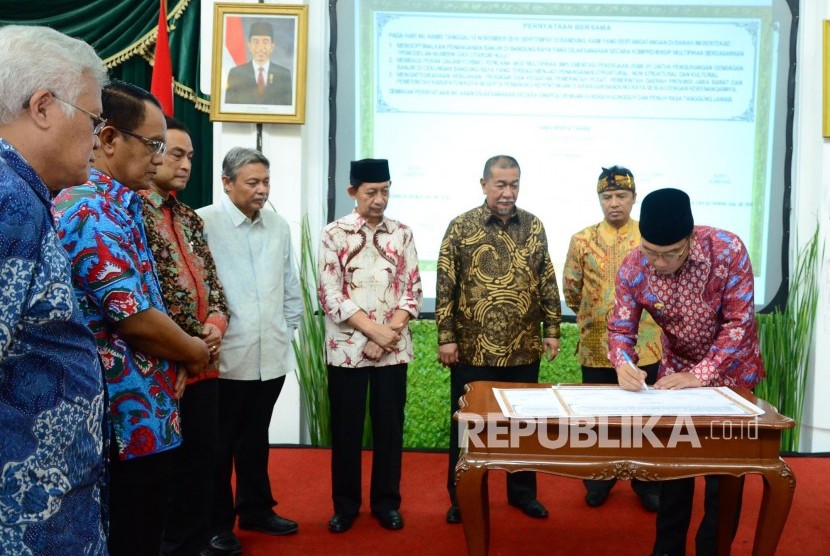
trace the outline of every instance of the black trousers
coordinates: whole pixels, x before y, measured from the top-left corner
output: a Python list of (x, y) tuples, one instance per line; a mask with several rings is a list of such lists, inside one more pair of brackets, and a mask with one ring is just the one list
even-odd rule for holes
[[(615, 368), (589, 367), (582, 365), (582, 383), (587, 384), (618, 384)], [(633, 490), (640, 496), (645, 496), (653, 494), (659, 494), (660, 488), (658, 482), (648, 481), (642, 481), (634, 478), (631, 482)], [(616, 483), (616, 479), (608, 480), (583, 480), (586, 490), (590, 492), (609, 492)], [(659, 368), (659, 362), (641, 367), (647, 373), (646, 384), (653, 385), (656, 381)]]
[(219, 448), (218, 407), (218, 379), (208, 379), (188, 385), (180, 404), (183, 443), (175, 457), (173, 479), (165, 522), (161, 554), (165, 556), (193, 556), (207, 545), (210, 535), (211, 513), (213, 503), (216, 462)]
[(350, 368), (328, 365), (328, 388), (331, 417), (332, 449), (331, 471), (332, 477), (332, 498), (335, 513), (353, 516), (358, 513), (362, 502), (361, 469), (362, 440), (365, 415), (367, 389), (369, 393), (369, 408), (371, 421), (373, 446), (370, 497), (370, 507), (373, 512), (399, 510), (401, 501), (400, 488), (407, 364), (398, 364), (393, 366)]
[(108, 540), (108, 550), (110, 554), (121, 556), (143, 556), (159, 554), (162, 537), (165, 509), (167, 502), (172, 474), (172, 465), (178, 448), (151, 455), (124, 461), (119, 460), (114, 434), (112, 437), (109, 467), (110, 480), (109, 489), (109, 508), (110, 530)]
[[(691, 518), (695, 484), (694, 478), (661, 481), (660, 504), (656, 522), (657, 534), (653, 554), (661, 556), (684, 556), (686, 552), (686, 541)], [(717, 538), (719, 514), (718, 500), (720, 483), (720, 477), (716, 475), (707, 475), (705, 481), (704, 515), (695, 538), (696, 556), (717, 556)], [(737, 530), (741, 508), (741, 500), (744, 483), (743, 476), (740, 480), (740, 490), (732, 534), (733, 539)]]
[[(285, 381), (285, 376), (276, 379), (247, 381), (218, 379), (219, 456), (217, 461), (211, 533), (233, 530), (236, 515), (242, 523), (254, 523), (268, 518), (274, 513), (273, 508), (277, 503), (272, 496), (268, 470), (269, 443), (268, 430), (274, 407)], [(234, 468), (236, 472), (236, 503), (234, 504), (231, 479)]]
[[(479, 367), (458, 363), (451, 370), (451, 394), (450, 407), (452, 416), (458, 409), (458, 400), (463, 395), (465, 384), (476, 381), (497, 381), (533, 383), (538, 381), (540, 361), (536, 361), (525, 365), (504, 367)], [(507, 474), (507, 496), (509, 503), (519, 506), (523, 506), (536, 499), (536, 476), (534, 472), (523, 471)], [(449, 459), (447, 485), (452, 505), (458, 505), (455, 481), (455, 470), (459, 457), (459, 425), (451, 419), (450, 432)]]

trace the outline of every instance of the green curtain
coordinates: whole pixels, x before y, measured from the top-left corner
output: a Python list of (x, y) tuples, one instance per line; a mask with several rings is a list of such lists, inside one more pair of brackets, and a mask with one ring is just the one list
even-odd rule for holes
[[(130, 82), (149, 90), (152, 73), (151, 63), (155, 45), (160, 0), (0, 0), (0, 25), (15, 24), (45, 25), (88, 42), (108, 64), (111, 78)], [(168, 0), (168, 22), (171, 56), (175, 82), (174, 115), (189, 128), (196, 152), (190, 183), (179, 199), (195, 208), (210, 203), (213, 138), (208, 114), (210, 97), (199, 92), (200, 38), (200, 2), (196, 0)]]

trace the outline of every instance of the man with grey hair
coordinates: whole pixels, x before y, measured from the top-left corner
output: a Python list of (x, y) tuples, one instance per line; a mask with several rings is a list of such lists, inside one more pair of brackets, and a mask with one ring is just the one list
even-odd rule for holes
[(105, 464), (103, 449), (104, 387), (94, 336), (85, 325), (72, 291), (70, 262), (58, 239), (51, 214), (52, 192), (87, 180), (94, 149), (99, 147), (97, 135), (106, 122), (102, 118), (101, 88), (107, 83), (105, 66), (90, 45), (43, 26), (8, 26), (0, 28), (0, 274), (3, 286), (0, 290), (0, 465), (0, 554), (108, 554), (100, 496)]
[[(451, 410), (456, 411), (466, 384), (481, 380), (517, 382), (538, 382), (541, 354), (546, 353), (550, 361), (558, 355), (561, 317), (560, 301), (554, 269), (550, 259), (544, 226), (538, 218), (516, 206), (520, 183), (520, 167), (514, 157), (497, 154), (486, 161), (480, 183), (485, 200), (482, 205), (460, 215), (451, 221), (441, 244), (437, 268), (436, 322), (438, 330), (438, 360), (451, 370)], [(531, 472), (516, 472), (507, 476), (507, 497), (510, 504), (532, 518), (546, 518), (548, 511), (536, 498), (536, 475)], [(456, 493), (455, 472), (459, 456), (458, 426), (454, 423), (451, 428), (447, 485), (451, 502), (446, 518), (447, 523), (461, 523), (461, 515)]]
[(167, 315), (144, 226), (138, 190), (146, 189), (164, 158), (166, 125), (159, 102), (151, 93), (129, 83), (113, 82), (102, 90), (103, 114), (109, 121), (100, 134), (100, 145), (87, 183), (63, 190), (53, 201), (60, 241), (72, 259), (73, 285), (86, 325), (94, 332), (106, 379), (112, 439), (109, 462), (109, 551), (118, 556), (159, 554), (163, 524), (163, 509), (167, 501), (176, 448), (182, 443), (177, 398), (181, 396), (185, 380), (184, 373), (197, 374), (206, 367), (210, 356), (206, 342), (185, 332)]
[[(269, 437), (268, 430), (272, 413), (288, 372), (293, 368), (291, 340), (301, 318), (303, 305), (292, 253), (288, 223), (274, 211), (264, 209), (270, 190), (270, 165), (267, 158), (254, 149), (236, 147), (227, 152), (222, 165), (222, 183), (226, 194), (218, 202), (197, 211), (204, 222), (204, 232), (226, 295), (229, 321), (219, 358), (220, 376), (218, 391), (219, 423), (219, 452), (213, 511), (211, 548), (236, 555), (243, 549), (232, 531), (238, 515), (240, 528), (280, 536), (298, 531), (297, 523), (276, 515), (268, 472)], [(236, 473), (236, 504), (231, 490), (231, 476), (234, 465)]]

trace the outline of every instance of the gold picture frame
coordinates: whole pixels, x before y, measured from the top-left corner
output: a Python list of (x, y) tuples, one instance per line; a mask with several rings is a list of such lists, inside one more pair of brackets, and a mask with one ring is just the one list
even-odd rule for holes
[(823, 88), (823, 136), (830, 139), (830, 20), (824, 20), (823, 23)]
[(217, 3), (214, 9), (214, 21), (210, 119), (214, 121), (268, 123), (303, 124), (305, 120), (308, 8), (304, 5), (243, 4)]

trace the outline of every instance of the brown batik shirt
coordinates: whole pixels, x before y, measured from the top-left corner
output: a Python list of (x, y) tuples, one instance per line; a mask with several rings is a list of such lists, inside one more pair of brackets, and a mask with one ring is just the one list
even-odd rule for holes
[(442, 242), (438, 262), (436, 316), (439, 344), (458, 343), (460, 362), (467, 365), (500, 367), (524, 365), (540, 359), (543, 350), (541, 337), (559, 338), (561, 317), (560, 298), (543, 225), (539, 219), (528, 212), (518, 208), (505, 224), (484, 204), (457, 217), (450, 223)]

